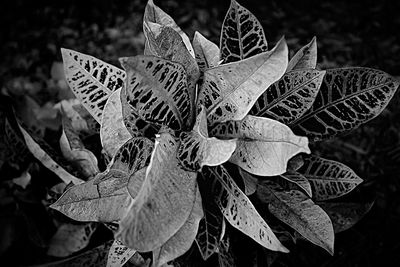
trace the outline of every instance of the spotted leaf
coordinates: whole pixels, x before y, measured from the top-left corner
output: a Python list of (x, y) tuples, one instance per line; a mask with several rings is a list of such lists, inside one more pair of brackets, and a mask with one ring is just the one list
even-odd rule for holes
[(268, 51), (267, 42), (262, 26), (255, 16), (248, 10), (239, 4), (235, 0), (231, 0), (231, 3), (224, 20), (222, 26), (220, 44), (221, 54), (221, 58), (226, 63), (237, 61)]
[(381, 71), (373, 69), (354, 67), (353, 68), (331, 69), (327, 70), (322, 85), (310, 110), (298, 119), (292, 122), (293, 128), (299, 134), (308, 136), (313, 141), (319, 141), (345, 133), (376, 117), (386, 106), (399, 86), (399, 82), (389, 75)]
[(122, 242), (118, 240), (114, 240), (112, 244), (108, 253), (107, 262), (107, 263), (106, 267), (120, 267), (124, 266), (125, 263), (129, 261), (129, 260), (137, 251), (124, 246)]
[(292, 70), (305, 69), (314, 69), (316, 68), (317, 60), (317, 46), (316, 37), (313, 37), (313, 38), (310, 43), (309, 43), (300, 49), (293, 57), (289, 62), (288, 64), (287, 71), (288, 72)]
[(125, 78), (125, 72), (120, 69), (95, 58), (91, 56), (80, 53), (67, 49), (61, 49), (64, 65), (65, 76), (69, 86), (75, 95), (95, 119), (100, 123), (103, 110), (109, 95), (114, 91), (123, 87)]
[(193, 46), (195, 54), (195, 58), (199, 67), (200, 73), (200, 78), (199, 80), (201, 85), (203, 78), (204, 72), (208, 69), (219, 65), (220, 57), (220, 51), (218, 46), (206, 38), (200, 33), (196, 31), (194, 37), (193, 42)]

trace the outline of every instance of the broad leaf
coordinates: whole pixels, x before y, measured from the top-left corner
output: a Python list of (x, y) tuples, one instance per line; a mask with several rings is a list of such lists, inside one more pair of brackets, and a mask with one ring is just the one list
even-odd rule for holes
[(285, 191), (278, 185), (270, 181), (264, 181), (262, 185), (258, 187), (257, 192), (258, 197), (263, 201), (269, 204), (268, 207), (271, 213), (280, 220), (294, 229), (311, 242), (323, 248), (333, 255), (334, 243), (334, 232), (331, 220), (327, 214), (317, 205), (312, 202), (306, 195), (299, 191), (295, 190)]
[(205, 166), (203, 169), (203, 174), (206, 180), (214, 183), (214, 190), (215, 200), (227, 221), (234, 227), (250, 237), (258, 243), (268, 249), (275, 251), (288, 252), (288, 251), (280, 242), (270, 228), (263, 219), (250, 201), (234, 182), (224, 167), (220, 166), (214, 167), (209, 167)]
[(122, 242), (118, 240), (114, 240), (112, 244), (108, 253), (107, 262), (107, 263), (106, 267), (120, 267), (124, 266), (125, 263), (129, 261), (129, 260), (137, 251), (124, 246)]
[(269, 52), (265, 52), (241, 61), (223, 65), (207, 70), (204, 74), (204, 82), (199, 94), (199, 102), (205, 106), (207, 110), (208, 119), (210, 123), (221, 122), (229, 120), (240, 120), (245, 117), (258, 98), (268, 87), (281, 78), (286, 69), (288, 58), (288, 51), (286, 43), (282, 38), (274, 49)]
[[(139, 192), (126, 215), (121, 222), (119, 231), (116, 237), (129, 247), (141, 251), (152, 251), (159, 247), (169, 239), (181, 228), (188, 218), (193, 207), (196, 193), (196, 172), (188, 172), (180, 168), (179, 163), (176, 157), (177, 150), (179, 145), (171, 134), (165, 132), (156, 138), (156, 142), (146, 174), (145, 180)], [(135, 174), (130, 178), (135, 180)]]
[(221, 58), (227, 63), (241, 60), (267, 51), (267, 41), (262, 26), (255, 16), (248, 10), (239, 4), (235, 0), (231, 0), (230, 8), (228, 10), (222, 25), (220, 45), (221, 53)]
[(245, 192), (246, 196), (251, 195), (256, 192), (258, 182), (257, 178), (253, 176), (247, 172), (243, 170), (239, 167), (239, 173), (242, 178), (244, 183)]
[(376, 117), (386, 106), (399, 86), (399, 82), (386, 73), (378, 70), (357, 67), (353, 68), (331, 69), (327, 70), (321, 87), (311, 108), (307, 113), (297, 120), (292, 122), (293, 128), (299, 134), (308, 136), (313, 141), (319, 141), (345, 133)]
[(289, 182), (287, 186), (291, 189), (295, 189), (297, 188), (291, 185), (295, 185), (294, 184), (300, 188), (310, 197), (312, 197), (312, 190), (311, 186), (310, 181), (301, 174), (297, 172), (287, 172), (278, 176)]
[(121, 92), (122, 109), (124, 118), (132, 113), (137, 114), (146, 121), (161, 125), (166, 125), (175, 130), (182, 130), (189, 124), (192, 118), (192, 111), (193, 107), (190, 101), (191, 97), (187, 87), (186, 78), (186, 72), (181, 64), (151, 56), (138, 56), (129, 58), (122, 58), (121, 62), (127, 73), (127, 84)]
[(120, 96), (121, 88), (111, 94), (104, 108), (104, 112), (102, 118), (100, 132), (100, 138), (103, 148), (106, 152), (111, 158), (115, 155), (117, 151), (125, 142), (129, 140), (132, 136), (126, 127), (123, 120), (122, 111), (122, 106)]
[(354, 173), (355, 172), (342, 163), (331, 160), (329, 160), (315, 156), (311, 156), (307, 157), (304, 157), (304, 165), (297, 171), (307, 178), (311, 183), (313, 194), (313, 198), (318, 201), (333, 199), (345, 195), (351, 191), (362, 182), (362, 179)]
[(200, 33), (196, 31), (194, 37), (193, 42), (193, 46), (195, 54), (195, 58), (199, 67), (200, 73), (200, 85), (204, 77), (203, 76), (204, 72), (208, 69), (219, 65), (220, 57), (220, 51), (217, 45), (210, 41), (206, 38)]
[(186, 47), (186, 48), (192, 56), (194, 59), (194, 52), (190, 41), (188, 37), (175, 22), (170, 16), (153, 3), (153, 0), (149, 0), (147, 3), (145, 10), (143, 22), (151, 22), (159, 24), (170, 27), (179, 33)]
[(314, 69), (316, 68), (317, 60), (317, 46), (316, 37), (313, 37), (313, 38), (310, 43), (309, 43), (303, 47), (294, 55), (290, 61), (289, 60), (288, 66), (286, 71), (288, 72), (292, 70), (305, 69)]
[(197, 171), (203, 166), (216, 166), (228, 161), (232, 154), (236, 148), (236, 139), (228, 140), (220, 140), (214, 137), (208, 138), (207, 120), (204, 108), (202, 108), (201, 111), (197, 117), (196, 122), (192, 131), (188, 133), (183, 131), (180, 135), (181, 142), (178, 151), (178, 158), (184, 167), (190, 170)]
[(64, 64), (64, 68), (66, 79), (72, 91), (94, 118), (100, 123), (103, 110), (109, 95), (114, 91), (123, 87), (125, 78), (125, 72), (118, 68), (104, 62), (91, 56), (67, 49), (61, 49)]
[(229, 161), (239, 166), (250, 173), (262, 176), (272, 176), (281, 174), (286, 172), (288, 160), (298, 153), (310, 153), (308, 146), (308, 142), (307, 138), (294, 135), (289, 127), (277, 121), (270, 119), (248, 115), (241, 121), (231, 121), (219, 124), (212, 130), (211, 134), (221, 138), (238, 138), (237, 147)]
[(257, 116), (273, 118), (287, 125), (299, 118), (311, 107), (319, 90), (322, 83), (325, 71), (321, 71), (309, 69), (305, 69), (288, 72), (278, 81), (272, 85), (258, 98), (256, 104), (251, 108), (250, 114)]

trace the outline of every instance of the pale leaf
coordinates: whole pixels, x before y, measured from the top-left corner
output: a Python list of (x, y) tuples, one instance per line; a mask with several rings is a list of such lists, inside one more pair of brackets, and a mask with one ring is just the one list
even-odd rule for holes
[(109, 253), (108, 251), (107, 263), (106, 267), (122, 267), (125, 263), (129, 261), (129, 260), (137, 251), (124, 246), (122, 242), (118, 240), (114, 240), (110, 248)]
[(309, 43), (300, 49), (292, 58), (289, 62), (288, 65), (286, 72), (293, 70), (301, 69), (305, 69), (309, 68), (314, 69), (316, 68), (317, 60), (317, 46), (316, 37), (313, 37), (313, 38), (310, 43)]
[(203, 77), (203, 73), (208, 69), (219, 65), (220, 58), (219, 57), (220, 51), (217, 45), (210, 41), (206, 38), (200, 33), (196, 31), (194, 37), (193, 42), (193, 46), (195, 54), (195, 58), (199, 67), (200, 73), (200, 78), (202, 82)]

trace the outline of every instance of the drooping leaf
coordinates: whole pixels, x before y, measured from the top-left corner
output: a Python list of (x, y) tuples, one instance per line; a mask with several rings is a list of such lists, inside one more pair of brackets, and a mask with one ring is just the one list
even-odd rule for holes
[(230, 121), (216, 125), (212, 131), (211, 134), (221, 138), (238, 138), (237, 144), (237, 148), (233, 154), (229, 161), (239, 166), (250, 173), (262, 176), (272, 176), (281, 174), (286, 172), (287, 164), (290, 158), (299, 153), (310, 153), (308, 146), (308, 142), (307, 138), (294, 135), (289, 127), (277, 121), (270, 119), (248, 115), (242, 121)]
[[(126, 127), (123, 121), (122, 110), (122, 106), (120, 96), (121, 89), (118, 89), (110, 95), (104, 108), (104, 112), (102, 118), (100, 132), (100, 138), (103, 148), (110, 157), (112, 158), (120, 147), (127, 141), (132, 137), (130, 133)], [(133, 136), (138, 136), (137, 134)]]
[(244, 183), (245, 192), (246, 196), (251, 195), (256, 192), (258, 182), (257, 178), (253, 176), (247, 172), (243, 170), (239, 167), (239, 173), (242, 178)]
[(301, 70), (291, 71), (287, 73), (278, 81), (269, 87), (257, 100), (255, 104), (251, 109), (250, 114), (257, 116), (273, 118), (287, 125), (299, 118), (311, 107), (319, 90), (322, 83), (325, 72), (311, 69), (305, 69)]
[(311, 68), (309, 69), (314, 69), (316, 68), (317, 60), (317, 46), (316, 37), (313, 37), (313, 38), (310, 43), (309, 43), (303, 47), (294, 55), (290, 61), (289, 60), (288, 66), (286, 71), (289, 72), (292, 70), (306, 69)]
[(208, 70), (204, 73), (204, 82), (199, 93), (199, 103), (205, 106), (207, 110), (208, 119), (210, 123), (221, 122), (229, 120), (240, 120), (244, 118), (262, 93), (275, 82), (281, 78), (285, 71), (288, 59), (288, 51), (286, 43), (282, 38), (273, 50), (259, 54), (241, 61), (222, 65), (216, 67)]
[(190, 170), (197, 171), (203, 166), (216, 166), (228, 161), (232, 154), (236, 148), (236, 139), (226, 140), (220, 140), (214, 137), (210, 138), (208, 136), (207, 121), (205, 109), (201, 107), (201, 111), (198, 115), (193, 130), (190, 132), (182, 132), (180, 135), (181, 142), (179, 147), (177, 156), (183, 166)]
[(165, 243), (161, 247), (156, 249), (153, 253), (153, 263), (155, 267), (162, 266), (168, 262), (182, 255), (189, 250), (191, 246), (194, 241), (199, 227), (199, 223), (203, 215), (202, 201), (201, 197), (200, 192), (197, 187), (195, 201), (191, 212), (187, 220), (179, 230)]
[(352, 68), (330, 69), (326, 71), (322, 85), (310, 110), (297, 120), (292, 122), (293, 128), (298, 134), (305, 135), (313, 141), (319, 141), (345, 133), (376, 117), (386, 106), (396, 91), (400, 83), (392, 77), (386, 73), (378, 70), (358, 67), (350, 67)]
[(297, 190), (284, 191), (280, 186), (270, 181), (264, 181), (257, 189), (257, 194), (260, 199), (268, 204), (268, 207), (271, 213), (280, 220), (294, 229), (311, 242), (323, 248), (333, 255), (334, 241), (334, 232), (331, 220), (327, 214), (323, 210), (304, 194)]
[[(129, 247), (141, 251), (153, 251), (173, 236), (183, 225), (188, 218), (194, 204), (196, 192), (196, 173), (186, 171), (180, 168), (176, 155), (179, 144), (170, 133), (164, 132), (156, 138), (156, 142), (146, 174), (145, 180), (139, 192), (125, 216), (121, 221), (120, 228), (116, 236), (118, 238)], [(134, 175), (129, 179), (136, 179)]]
[(143, 22), (150, 22), (159, 24), (170, 27), (179, 33), (186, 47), (186, 48), (192, 56), (194, 59), (194, 53), (193, 48), (190, 41), (188, 37), (181, 29), (171, 17), (157, 6), (153, 3), (153, 0), (149, 0), (147, 3), (145, 10)]
[(220, 59), (220, 51), (218, 46), (206, 38), (200, 33), (196, 31), (194, 37), (193, 42), (193, 46), (195, 54), (195, 58), (199, 67), (200, 75), (199, 81), (202, 82), (204, 73), (207, 69), (218, 66)]
[(269, 227), (257, 211), (251, 202), (241, 190), (237, 186), (224, 167), (222, 165), (214, 167), (203, 166), (203, 174), (206, 180), (214, 182), (214, 191), (215, 201), (226, 219), (231, 225), (244, 233), (266, 248), (275, 251), (288, 252), (288, 250), (283, 246)]
[(296, 188), (292, 186), (294, 184), (299, 187), (310, 197), (312, 197), (312, 190), (311, 186), (310, 181), (301, 174), (297, 172), (287, 172), (282, 174), (278, 177), (280, 177), (289, 182), (289, 188), (292, 189), (296, 189)]
[(220, 45), (221, 53), (221, 58), (226, 63), (237, 61), (262, 53), (267, 51), (268, 47), (264, 32), (262, 26), (255, 16), (248, 10), (239, 4), (235, 0), (231, 0), (231, 3), (223, 22), (221, 33)]
[(120, 69), (91, 56), (67, 49), (61, 49), (64, 64), (64, 68), (66, 79), (71, 89), (75, 95), (95, 119), (100, 123), (103, 110), (107, 100), (111, 92), (123, 87), (125, 76), (125, 72)]
[(309, 180), (311, 184), (313, 193), (313, 198), (318, 201), (333, 199), (345, 195), (351, 191), (362, 182), (362, 179), (356, 175), (354, 171), (342, 163), (326, 159), (311, 155), (308, 157), (304, 157), (304, 165), (297, 171)]
[(190, 94), (187, 87), (186, 78), (186, 72), (181, 64), (151, 56), (137, 56), (129, 58), (122, 58), (121, 62), (127, 73), (127, 84), (121, 92), (122, 109), (124, 118), (132, 113), (138, 114), (138, 116), (149, 122), (161, 125), (166, 125), (175, 130), (180, 130), (185, 128), (192, 120), (192, 113), (193, 107), (190, 101)]
[(114, 240), (112, 244), (108, 253), (107, 262), (107, 263), (106, 267), (120, 267), (124, 266), (125, 263), (129, 261), (129, 260), (137, 251), (124, 246), (122, 242), (118, 240)]

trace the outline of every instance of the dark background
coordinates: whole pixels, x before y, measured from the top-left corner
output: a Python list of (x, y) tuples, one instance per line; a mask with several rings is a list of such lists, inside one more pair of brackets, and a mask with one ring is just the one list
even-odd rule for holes
[[(64, 47), (94, 56), (114, 64), (118, 64), (118, 57), (141, 54), (143, 50), (142, 17), (146, 1), (76, 0), (42, 0), (30, 1), (13, 0), (0, 3), (0, 87), (30, 95), (42, 106), (54, 96), (48, 83), (53, 62), (61, 60), (60, 48)], [(316, 145), (313, 149), (325, 157), (341, 161), (355, 170), (365, 181), (351, 197), (361, 200), (376, 200), (372, 210), (353, 228), (336, 236), (335, 256), (331, 257), (320, 248), (301, 241), (294, 251), (274, 266), (400, 266), (400, 98), (398, 92), (385, 111), (377, 118), (344, 137)], [(349, 66), (361, 66), (381, 69), (396, 77), (400, 76), (400, 1), (276, 1), (241, 0), (240, 3), (254, 13), (264, 27), (265, 33), (271, 48), (283, 34), (287, 40), (291, 54), (317, 35), (318, 47), (318, 67), (322, 69)], [(229, 4), (229, 0), (174, 1), (168, 0), (154, 2), (172, 16), (192, 39), (195, 29), (218, 44), (220, 28)], [(15, 265), (27, 265), (40, 262), (40, 255), (28, 246), (14, 255), (20, 255)], [(2, 217), (0, 228), (11, 223)], [(5, 239), (5, 230), (0, 232), (0, 239)], [(18, 236), (18, 242), (24, 242), (24, 237)], [(33, 217), (42, 215), (34, 213)]]

